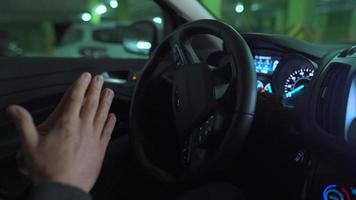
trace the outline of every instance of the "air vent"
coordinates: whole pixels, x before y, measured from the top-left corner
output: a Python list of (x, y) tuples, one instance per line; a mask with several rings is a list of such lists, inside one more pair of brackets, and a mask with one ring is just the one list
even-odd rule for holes
[(337, 136), (342, 128), (343, 123), (342, 110), (341, 106), (343, 105), (344, 95), (344, 91), (346, 86), (346, 82), (350, 66), (345, 64), (337, 63), (332, 63), (322, 83), (320, 92), (318, 96), (316, 111), (316, 119), (320, 127), (330, 134)]
[(354, 47), (351, 47), (342, 51), (339, 55), (339, 57), (352, 57), (356, 56), (356, 46), (352, 46)]

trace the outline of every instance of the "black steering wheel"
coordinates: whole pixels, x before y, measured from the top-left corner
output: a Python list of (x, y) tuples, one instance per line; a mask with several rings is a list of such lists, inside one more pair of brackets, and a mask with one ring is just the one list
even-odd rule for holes
[[(199, 20), (182, 26), (167, 37), (156, 49), (145, 67), (137, 84), (131, 104), (130, 117), (130, 138), (137, 158), (144, 170), (158, 179), (165, 182), (180, 181), (204, 176), (208, 173), (218, 169), (222, 170), (232, 160), (236, 160), (251, 125), (254, 116), (256, 100), (256, 75), (250, 50), (247, 44), (240, 34), (230, 26), (215, 20)], [(203, 61), (193, 49), (191, 41), (192, 36), (197, 37), (202, 35), (215, 36), (223, 41), (226, 57), (226, 64), (219, 66), (212, 66)]]

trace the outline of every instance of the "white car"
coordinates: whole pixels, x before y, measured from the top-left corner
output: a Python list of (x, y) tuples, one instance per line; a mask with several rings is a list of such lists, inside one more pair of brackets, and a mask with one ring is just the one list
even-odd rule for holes
[(64, 34), (61, 41), (60, 46), (57, 47), (54, 53), (54, 56), (59, 57), (84, 57), (101, 58), (105, 57), (116, 58), (146, 58), (147, 56), (135, 54), (130, 52), (126, 50), (122, 44), (123, 29), (127, 26), (123, 25), (119, 25), (114, 22), (104, 22), (99, 25), (95, 26), (89, 23), (77, 23), (70, 26)]

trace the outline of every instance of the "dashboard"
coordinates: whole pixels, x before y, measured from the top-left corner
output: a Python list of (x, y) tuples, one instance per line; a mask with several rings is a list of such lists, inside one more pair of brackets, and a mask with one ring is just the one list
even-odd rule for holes
[[(281, 118), (286, 118), (281, 124), (287, 124), (290, 119), (287, 119), (293, 110), (301, 111), (297, 107), (299, 101), (310, 101), (310, 97), (305, 94), (314, 84), (310, 84), (312, 80), (317, 82), (316, 78), (320, 79), (320, 71), (325, 69), (326, 64), (334, 61), (339, 69), (343, 66), (340, 63), (348, 63), (348, 67), (352, 65), (352, 58), (342, 55), (341, 50), (350, 47), (334, 47), (339, 50), (330, 49), (326, 46), (312, 45), (287, 39), (270, 37), (256, 34), (244, 35), (251, 49), (256, 69), (257, 79), (257, 90), (259, 94), (270, 95), (279, 97), (282, 101), (283, 106), (298, 109), (287, 110)], [(318, 155), (318, 147), (309, 147), (313, 150), (308, 150), (310, 154), (302, 154), (311, 156), (308, 161), (309, 163), (305, 165), (305, 169), (308, 169), (307, 173), (303, 172), (300, 164), (296, 164), (296, 169), (292, 172), (305, 179), (301, 187), (307, 186), (307, 190), (296, 192), (300, 194), (304, 192), (309, 199), (320, 199), (327, 200), (332, 199), (349, 200), (356, 199), (355, 175), (354, 170), (350, 170), (335, 163), (340, 162), (333, 158), (329, 160), (325, 159), (325, 151)], [(278, 135), (279, 131), (283, 129), (278, 127), (265, 136), (258, 135), (264, 138), (263, 143), (267, 140), (274, 137), (283, 138), (284, 136), (289, 139), (279, 141), (282, 148), (281, 152), (304, 152), (306, 143), (315, 145), (317, 140), (321, 143), (325, 143), (327, 135), (317, 135), (313, 140), (303, 132), (297, 129), (292, 130), (290, 123), (287, 128), (282, 134)], [(268, 119), (263, 118), (264, 121), (268, 121), (267, 126), (277, 120), (280, 113), (276, 110), (270, 109), (269, 104), (261, 104), (263, 115), (266, 115)], [(340, 145), (335, 138), (331, 138), (326, 148), (331, 149), (331, 144)], [(341, 110), (341, 104), (338, 104), (333, 112), (336, 113)], [(351, 55), (356, 51), (356, 47), (347, 51)], [(324, 88), (320, 95), (324, 97), (328, 88)], [(356, 107), (350, 108), (349, 104), (347, 110), (354, 113)], [(342, 83), (342, 86), (338, 85), (336, 90), (341, 90), (346, 83)], [(355, 97), (354, 93), (350, 92), (348, 99)], [(335, 84), (328, 80), (327, 83), (330, 89), (330, 84)], [(341, 93), (332, 93), (337, 97)], [(330, 102), (324, 98), (322, 102)], [(333, 120), (334, 124), (338, 124), (337, 120)], [(287, 166), (293, 166), (291, 161)], [(354, 88), (355, 77), (352, 83)], [(303, 138), (300, 142), (297, 137)], [(293, 189), (298, 188), (296, 183)], [(321, 116), (327, 116), (324, 112)], [(293, 144), (297, 146), (294, 150)], [(264, 129), (260, 131), (266, 133)], [(326, 158), (332, 154), (327, 154)], [(287, 153), (284, 155), (291, 156)], [(354, 56), (356, 59), (356, 52)], [(356, 91), (355, 89), (349, 91)]]
[(312, 60), (303, 55), (292, 52), (287, 52), (263, 48), (253, 48), (252, 50), (257, 76), (257, 91), (261, 94), (272, 94), (281, 98), (284, 106), (289, 107), (294, 107), (297, 101), (300, 100), (307, 89), (310, 82), (313, 78), (318, 67), (318, 65)]

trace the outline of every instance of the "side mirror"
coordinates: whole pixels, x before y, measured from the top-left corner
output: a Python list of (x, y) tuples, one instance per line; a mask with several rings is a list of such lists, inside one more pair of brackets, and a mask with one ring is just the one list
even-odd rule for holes
[(157, 28), (154, 23), (153, 23), (149, 21), (141, 21), (133, 24), (125, 28), (124, 29), (123, 34), (123, 38), (122, 43), (125, 50), (131, 53), (137, 54), (140, 55), (150, 55), (151, 50), (155, 48), (157, 44), (158, 36), (158, 32)]

